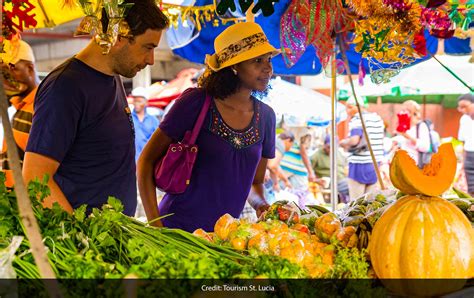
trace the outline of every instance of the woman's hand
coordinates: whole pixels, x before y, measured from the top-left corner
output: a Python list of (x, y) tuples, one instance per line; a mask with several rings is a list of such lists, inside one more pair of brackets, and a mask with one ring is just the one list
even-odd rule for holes
[(275, 192), (279, 192), (281, 189), (279, 183), (278, 182), (273, 184), (273, 189)]
[(257, 208), (256, 213), (258, 219), (263, 218), (263, 217), (268, 209), (270, 208), (270, 205), (266, 204), (264, 204)]
[(150, 225), (156, 227), (160, 228), (164, 226), (163, 225), (161, 221), (162, 220), (156, 220), (152, 222), (151, 221)]

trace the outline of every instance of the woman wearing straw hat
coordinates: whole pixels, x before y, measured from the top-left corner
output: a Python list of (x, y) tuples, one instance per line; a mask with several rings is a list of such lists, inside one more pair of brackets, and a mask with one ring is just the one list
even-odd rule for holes
[[(179, 228), (190, 231), (200, 228), (212, 232), (218, 218), (226, 213), (238, 218), (251, 191), (252, 205), (259, 214), (268, 207), (263, 194), (263, 182), (267, 160), (273, 158), (275, 153), (275, 115), (272, 108), (254, 98), (252, 94), (265, 92), (273, 72), (271, 58), (280, 52), (269, 43), (259, 24), (250, 22), (234, 24), (222, 32), (214, 42), (215, 54), (206, 56), (206, 70), (199, 80), (198, 84), (200, 88), (189, 89), (178, 99), (144, 149), (138, 161), (138, 181), (140, 193), (148, 220), (151, 221), (161, 216), (173, 214), (159, 221), (154, 221), (153, 225)], [(192, 129), (205, 100), (206, 94), (213, 97), (196, 142), (199, 147), (199, 151), (188, 187), (183, 194), (166, 194), (158, 207), (152, 167), (158, 159), (164, 156), (169, 145), (173, 142), (182, 141), (185, 132)]]

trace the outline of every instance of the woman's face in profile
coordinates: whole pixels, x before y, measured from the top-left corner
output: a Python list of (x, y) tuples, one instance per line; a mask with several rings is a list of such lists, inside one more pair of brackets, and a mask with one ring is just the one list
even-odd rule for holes
[(242, 62), (238, 64), (234, 67), (237, 72), (237, 75), (242, 83), (242, 87), (252, 90), (259, 91), (265, 91), (273, 74), (273, 69), (271, 61), (272, 57), (272, 53), (268, 53)]

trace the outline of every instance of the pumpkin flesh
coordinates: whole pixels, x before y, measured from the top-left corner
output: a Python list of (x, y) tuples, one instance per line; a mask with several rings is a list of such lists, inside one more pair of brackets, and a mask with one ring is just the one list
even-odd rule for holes
[(397, 151), (390, 165), (390, 175), (393, 185), (405, 194), (413, 194), (411, 195), (421, 194), (429, 196), (438, 196), (448, 190), (452, 183), (456, 172), (457, 162), (451, 142), (440, 145), (438, 153), (433, 155), (430, 163), (426, 165), (423, 169), (419, 169), (415, 162), (406, 151), (402, 150)]

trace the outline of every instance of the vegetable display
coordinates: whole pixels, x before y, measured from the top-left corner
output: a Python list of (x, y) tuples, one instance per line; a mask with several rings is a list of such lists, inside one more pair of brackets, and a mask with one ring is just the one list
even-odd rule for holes
[[(28, 190), (53, 270), (61, 280), (62, 289), (66, 291), (74, 289), (72, 296), (85, 296), (124, 295), (123, 288), (116, 286), (105, 286), (108, 280), (140, 279), (137, 295), (147, 295), (187, 297), (201, 291), (196, 279), (227, 281), (273, 279), (365, 279), (368, 283), (329, 285), (321, 288), (312, 284), (282, 281), (278, 283), (276, 296), (284, 296), (290, 291), (295, 297), (312, 296), (323, 293), (340, 297), (359, 290), (369, 296), (386, 295), (373, 285), (377, 276), (391, 292), (403, 295), (440, 295), (456, 291), (464, 286), (466, 279), (474, 277), (474, 198), (454, 188), (447, 192), (453, 180), (456, 160), (451, 145), (443, 144), (430, 163), (420, 170), (404, 150), (397, 151), (390, 168), (390, 177), (399, 190), (384, 190), (366, 194), (333, 212), (321, 206), (308, 206), (304, 209), (286, 201), (275, 202), (260, 218), (259, 222), (251, 222), (225, 214), (216, 221), (213, 233), (198, 229), (192, 234), (179, 229), (155, 228), (123, 214), (123, 207), (119, 200), (111, 197), (106, 205), (87, 214), (85, 205), (68, 214), (56, 204), (49, 210), (40, 204), (50, 193), (45, 181), (31, 181)], [(3, 187), (4, 175), (0, 174), (0, 261), (11, 243), (21, 243), (5, 271), (15, 274), (21, 280), (29, 280), (35, 286), (21, 296), (35, 295), (37, 287), (42, 287), (39, 272), (32, 257), (28, 240), (13, 237), (25, 236), (14, 192)], [(161, 285), (143, 281), (143, 279), (183, 280), (177, 291), (165, 290)], [(100, 286), (92, 294), (87, 283), (71, 286), (72, 281), (79, 279), (96, 280)], [(450, 279), (454, 282), (438, 283), (440, 278)], [(436, 281), (420, 283), (420, 278)]]
[[(402, 191), (409, 194), (401, 198), (394, 204), (387, 209), (375, 224), (369, 246), (370, 256), (373, 267), (378, 277), (384, 279), (409, 279), (424, 278), (437, 279), (441, 278), (464, 279), (474, 277), (474, 231), (467, 217), (453, 204), (439, 196), (449, 188), (454, 178), (456, 164), (456, 160), (451, 144), (442, 144), (439, 153), (434, 155), (431, 163), (423, 168), (422, 173), (417, 169), (414, 160), (408, 160), (408, 154), (402, 150), (397, 151), (394, 157), (390, 175), (394, 184)], [(402, 295), (439, 295), (451, 292), (462, 287), (464, 283), (450, 283), (452, 287), (427, 285), (426, 287), (413, 287), (408, 280), (385, 284), (392, 290)]]

